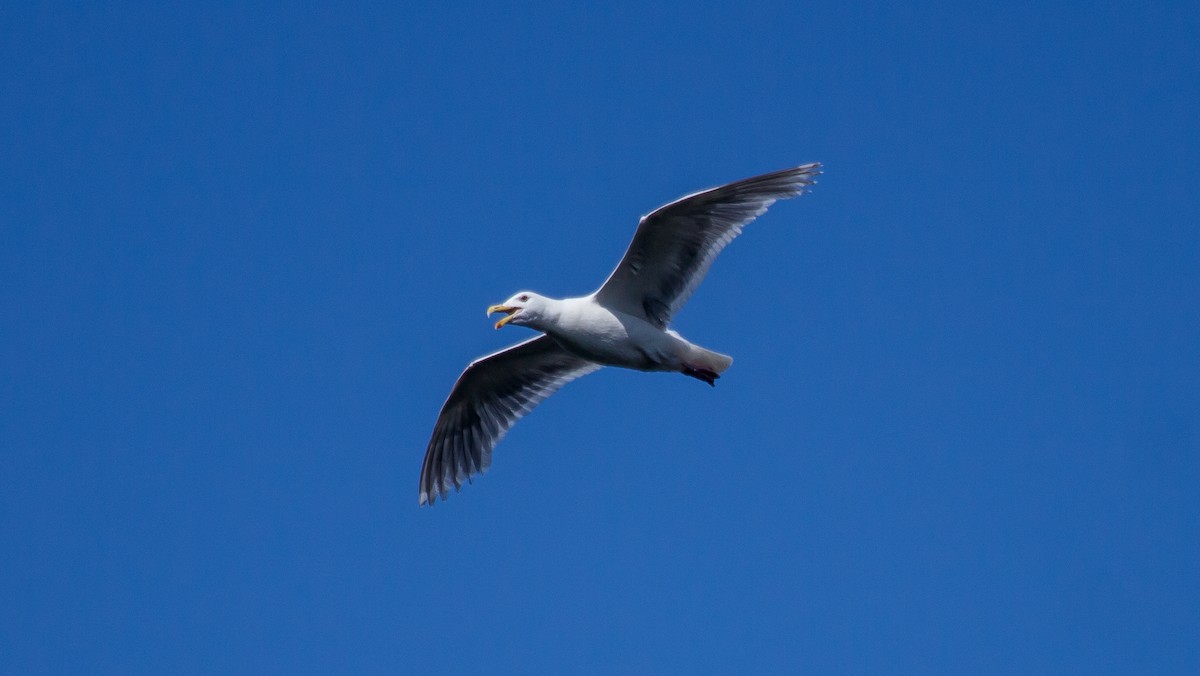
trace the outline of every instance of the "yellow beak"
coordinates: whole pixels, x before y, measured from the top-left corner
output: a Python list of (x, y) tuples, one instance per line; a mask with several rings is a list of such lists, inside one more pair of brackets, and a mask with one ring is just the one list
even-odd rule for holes
[(493, 305), (487, 308), (487, 316), (498, 312), (507, 314), (507, 316), (500, 319), (495, 325), (495, 329), (498, 330), (514, 318), (515, 314), (520, 308), (502, 305)]

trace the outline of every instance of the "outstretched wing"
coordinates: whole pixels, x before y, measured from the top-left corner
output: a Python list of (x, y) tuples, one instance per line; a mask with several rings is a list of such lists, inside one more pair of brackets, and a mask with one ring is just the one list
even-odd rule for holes
[(744, 226), (766, 211), (775, 201), (803, 194), (814, 182), (820, 171), (820, 163), (812, 163), (743, 180), (689, 195), (661, 207), (642, 218), (629, 248), (620, 263), (596, 294), (596, 299), (606, 307), (645, 318), (660, 327), (665, 327), (674, 315), (687, 301), (703, 279), (717, 254), (740, 233)]
[(432, 504), (439, 496), (445, 500), (452, 485), (456, 491), (472, 476), (484, 472), (491, 464), (493, 448), (517, 421), (568, 382), (600, 368), (601, 365), (570, 354), (549, 337), (542, 335), (476, 360), (467, 367), (455, 384), (439, 415), (425, 455), (420, 477), (419, 504)]

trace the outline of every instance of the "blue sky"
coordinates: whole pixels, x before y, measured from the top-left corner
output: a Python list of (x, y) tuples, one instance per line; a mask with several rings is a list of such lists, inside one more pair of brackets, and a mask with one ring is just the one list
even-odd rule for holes
[[(1200, 667), (1200, 203), (1197, 197), (1200, 8), (1193, 3), (778, 3), (739, 7), (631, 4), (586, 10), (561, 4), (286, 5), (61, 7), (29, 2), (1, 10), (0, 92), (0, 660), (10, 673), (749, 673), (1196, 673)], [(417, 509), (417, 473), (436, 411), (467, 361), (529, 335), (523, 328), (493, 331), (482, 310), (524, 287), (559, 296), (591, 292), (617, 262), (642, 212), (694, 190), (811, 160), (827, 166), (813, 194), (777, 205), (726, 251), (675, 326), (686, 336), (737, 360), (715, 390), (687, 377), (606, 370), (570, 385), (521, 423), (498, 448), (490, 474), (434, 509)]]

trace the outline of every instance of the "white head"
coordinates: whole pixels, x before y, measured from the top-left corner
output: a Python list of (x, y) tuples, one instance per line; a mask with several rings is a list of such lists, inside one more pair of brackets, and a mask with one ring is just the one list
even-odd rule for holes
[(502, 318), (494, 325), (498, 329), (509, 323), (516, 325), (526, 325), (537, 328), (540, 322), (544, 318), (552, 300), (538, 294), (528, 291), (521, 291), (511, 297), (502, 304), (489, 306), (487, 310), (487, 316), (497, 312), (504, 313), (508, 316)]

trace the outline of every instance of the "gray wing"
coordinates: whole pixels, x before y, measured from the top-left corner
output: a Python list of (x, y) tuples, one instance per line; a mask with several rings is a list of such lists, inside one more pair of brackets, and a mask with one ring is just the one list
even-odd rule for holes
[(431, 504), (440, 496), (444, 501), (452, 485), (456, 491), (472, 476), (484, 472), (491, 464), (493, 448), (517, 421), (568, 382), (600, 368), (597, 364), (568, 353), (549, 337), (542, 335), (476, 360), (467, 367), (455, 384), (439, 415), (426, 451), (420, 476), (419, 501), (420, 505)]
[(608, 308), (643, 317), (660, 327), (665, 327), (700, 284), (718, 253), (739, 234), (744, 226), (766, 211), (775, 201), (802, 195), (815, 181), (820, 172), (820, 163), (812, 163), (739, 181), (686, 196), (659, 208), (641, 219), (631, 245), (615, 270), (596, 293), (596, 299)]

